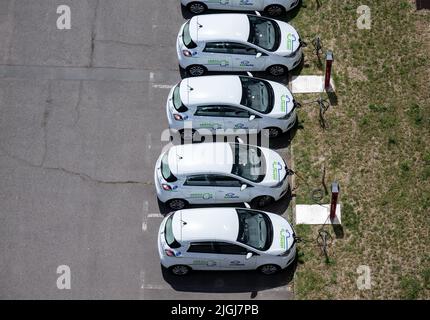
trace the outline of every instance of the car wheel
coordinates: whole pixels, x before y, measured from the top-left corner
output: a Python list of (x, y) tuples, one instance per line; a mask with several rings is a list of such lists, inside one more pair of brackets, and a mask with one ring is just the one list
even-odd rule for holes
[(282, 5), (274, 4), (265, 8), (265, 10), (264, 10), (267, 15), (274, 17), (278, 17), (282, 15), (287, 11), (285, 9)]
[(192, 2), (187, 5), (187, 9), (193, 14), (201, 14), (205, 12), (208, 9), (206, 5), (200, 2)]
[(282, 65), (271, 65), (267, 70), (267, 72), (273, 76), (281, 76), (285, 75), (288, 71), (288, 68)]
[(185, 130), (179, 130), (180, 138), (181, 138), (181, 142), (188, 141), (194, 142), (195, 139), (197, 141), (200, 137), (195, 129), (190, 130), (192, 131), (188, 130), (185, 133)]
[(173, 210), (180, 210), (186, 207), (187, 206), (187, 202), (185, 200), (181, 199), (172, 199), (167, 202), (168, 207)]
[(267, 195), (265, 196), (260, 196), (252, 200), (252, 206), (257, 208), (261, 208), (266, 206), (273, 202), (274, 200), (271, 196), (267, 196)]
[(193, 77), (202, 76), (205, 74), (206, 74), (207, 70), (204, 66), (200, 65), (192, 65), (188, 67), (187, 68), (187, 73), (191, 76)]
[(278, 128), (274, 127), (269, 127), (271, 128), (265, 128), (264, 131), (263, 131), (266, 136), (270, 138), (276, 138), (280, 136), (282, 134), (282, 130)]
[(260, 267), (259, 270), (262, 274), (267, 275), (271, 275), (277, 273), (280, 269), (280, 267), (276, 265), (272, 264), (268, 264)]
[(173, 275), (182, 276), (189, 274), (189, 273), (191, 270), (191, 268), (185, 265), (175, 265), (169, 268), (170, 271)]

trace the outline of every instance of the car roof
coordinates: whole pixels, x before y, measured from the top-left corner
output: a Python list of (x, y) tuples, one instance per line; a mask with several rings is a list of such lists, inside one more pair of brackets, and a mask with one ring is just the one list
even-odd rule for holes
[(168, 155), (168, 162), (170, 170), (174, 176), (203, 173), (218, 173), (222, 174), (231, 172), (233, 164), (233, 152), (229, 143), (203, 143), (199, 144), (189, 144), (174, 146), (170, 148)]
[(247, 42), (250, 31), (250, 26), (247, 14), (209, 14), (207, 15), (202, 15), (194, 16), (190, 21), (190, 26), (189, 28), (191, 37), (194, 42), (225, 41), (232, 41)]
[(185, 105), (190, 107), (192, 106), (218, 104), (240, 105), (242, 94), (242, 85), (239, 76), (205, 76), (203, 77), (189, 78), (182, 80), (180, 87), (180, 93), (182, 101)]
[(178, 211), (173, 215), (172, 225), (174, 237), (180, 242), (212, 240), (225, 241), (236, 241), (239, 230), (239, 220), (237, 214), (236, 209), (232, 208), (225, 208), (219, 207), (217, 208), (210, 208), (188, 209)]

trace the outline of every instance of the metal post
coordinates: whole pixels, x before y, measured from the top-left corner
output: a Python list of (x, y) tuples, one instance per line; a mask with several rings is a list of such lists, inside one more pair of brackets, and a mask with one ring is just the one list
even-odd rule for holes
[(329, 90), (331, 86), (330, 85), (331, 74), (333, 61), (334, 60), (333, 53), (330, 49), (326, 53), (326, 64), (325, 81), (324, 88), (327, 92)]
[(340, 188), (338, 183), (333, 181), (331, 189), (332, 193), (331, 203), (330, 214), (330, 219), (333, 220), (335, 219), (336, 215), (336, 211), (338, 199), (338, 196)]

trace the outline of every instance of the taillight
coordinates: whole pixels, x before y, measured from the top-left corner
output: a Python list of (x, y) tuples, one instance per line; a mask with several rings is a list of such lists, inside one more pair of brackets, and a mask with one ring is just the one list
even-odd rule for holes
[(183, 121), (183, 117), (179, 114), (174, 114), (174, 119), (178, 121)]
[(164, 250), (167, 256), (171, 257), (175, 257), (175, 253), (174, 251), (169, 249), (166, 249)]
[(172, 189), (170, 185), (166, 184), (162, 184), (162, 188), (166, 191), (171, 191)]
[(189, 57), (193, 56), (192, 55), (192, 53), (188, 50), (184, 50), (182, 51), (184, 56)]

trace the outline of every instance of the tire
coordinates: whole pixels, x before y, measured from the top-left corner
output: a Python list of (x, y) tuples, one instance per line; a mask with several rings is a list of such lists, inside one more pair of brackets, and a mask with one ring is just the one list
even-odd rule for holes
[(288, 72), (288, 68), (282, 65), (273, 65), (269, 67), (268, 66), (267, 71), (268, 73), (273, 76), (283, 76), (287, 74)]
[(274, 127), (268, 127), (270, 128), (265, 128), (264, 133), (267, 136), (272, 139), (274, 138), (278, 138), (282, 133), (282, 130), (278, 128)]
[(277, 265), (273, 264), (268, 264), (266, 265), (260, 266), (258, 269), (262, 274), (267, 275), (271, 275), (275, 274), (280, 271), (281, 268)]
[(195, 1), (196, 2), (192, 2), (187, 5), (187, 9), (190, 13), (198, 15), (204, 13), (208, 9), (206, 5), (203, 3)]
[(169, 208), (176, 211), (176, 210), (180, 210), (184, 208), (188, 205), (187, 201), (186, 201), (182, 199), (171, 199), (166, 203)]
[(169, 268), (169, 270), (173, 275), (178, 276), (184, 276), (190, 273), (191, 269), (191, 268), (185, 265), (174, 265)]
[(277, 4), (273, 4), (268, 6), (264, 9), (264, 12), (268, 15), (272, 17), (278, 17), (284, 15), (286, 12), (286, 8), (281, 5)]
[(207, 68), (201, 65), (192, 65), (186, 68), (187, 72), (188, 75), (192, 77), (196, 77), (205, 75), (207, 72)]
[(261, 208), (266, 206), (274, 202), (274, 199), (270, 196), (261, 196), (254, 198), (251, 202), (252, 207), (257, 208)]

